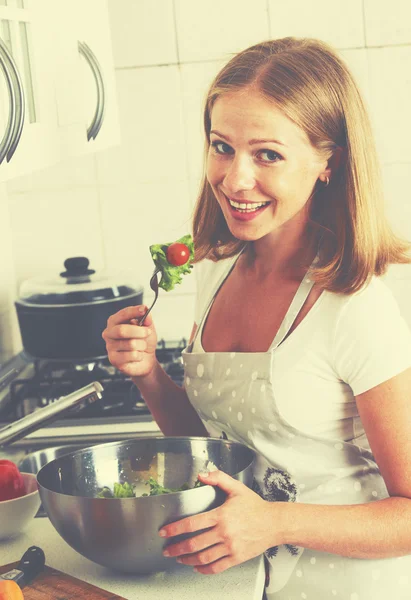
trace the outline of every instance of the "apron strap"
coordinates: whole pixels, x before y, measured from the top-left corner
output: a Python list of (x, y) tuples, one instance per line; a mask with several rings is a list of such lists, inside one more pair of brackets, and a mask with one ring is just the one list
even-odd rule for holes
[[(314, 282), (306, 274), (301, 282), (297, 291), (291, 303), (276, 335), (269, 349), (271, 351), (277, 348), (285, 338), (298, 315), (310, 292), (314, 284)], [(309, 272), (312, 265), (308, 271)]]

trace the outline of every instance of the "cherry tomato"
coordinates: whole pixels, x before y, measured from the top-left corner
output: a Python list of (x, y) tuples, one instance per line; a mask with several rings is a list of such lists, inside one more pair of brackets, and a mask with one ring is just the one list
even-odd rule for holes
[(0, 501), (8, 500), (25, 495), (25, 485), (23, 477), (17, 467), (12, 461), (6, 460), (0, 460)]
[(190, 253), (189, 249), (186, 245), (181, 243), (175, 242), (168, 247), (166, 253), (167, 261), (171, 264), (175, 266), (179, 266), (183, 265), (187, 263), (190, 257)]

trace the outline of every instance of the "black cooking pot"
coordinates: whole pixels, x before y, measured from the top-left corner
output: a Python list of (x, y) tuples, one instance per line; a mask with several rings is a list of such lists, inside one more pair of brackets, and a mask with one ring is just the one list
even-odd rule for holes
[(89, 267), (89, 260), (84, 257), (68, 258), (64, 263), (66, 270), (60, 273), (60, 277), (50, 278), (39, 277), (25, 281), (21, 286), (20, 297), (15, 303), (24, 349), (35, 358), (74, 360), (94, 360), (107, 356), (105, 343), (101, 336), (110, 316), (127, 306), (142, 304), (143, 298), (143, 287), (130, 284), (130, 275), (108, 275), (104, 273), (98, 274)]

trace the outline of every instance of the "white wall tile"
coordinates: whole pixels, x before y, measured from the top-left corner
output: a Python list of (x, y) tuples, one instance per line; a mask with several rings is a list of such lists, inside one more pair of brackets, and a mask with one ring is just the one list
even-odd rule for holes
[(0, 245), (0, 364), (4, 363), (16, 353), (21, 350), (21, 341), (14, 303), (17, 293), (17, 287), (15, 279), (14, 260), (12, 245), (12, 233), (7, 194), (6, 184), (0, 184), (0, 222), (1, 226)]
[(90, 154), (74, 157), (69, 157), (54, 165), (11, 180), (7, 182), (7, 190), (10, 195), (21, 192), (26, 192), (51, 189), (58, 190), (79, 186), (96, 185), (97, 179), (95, 161), (95, 155)]
[(221, 59), (227, 59), (229, 54), (238, 52), (269, 37), (268, 18), (266, 0), (224, 0), (224, 2), (213, 0), (198, 2), (191, 0), (175, 0), (177, 31), (180, 62)]
[(382, 171), (387, 209), (387, 214), (396, 232), (403, 237), (411, 241), (411, 190), (409, 184), (411, 173), (411, 162), (409, 163), (400, 163), (387, 165), (383, 165)]
[(14, 271), (14, 263), (9, 261), (7, 254), (2, 254), (1, 274), (0, 285), (0, 314), (7, 313), (13, 306), (14, 301), (16, 297), (17, 288)]
[(388, 276), (384, 277), (385, 282), (388, 286), (392, 292), (397, 302), (402, 315), (409, 327), (411, 328), (411, 277), (407, 279), (403, 279), (391, 278)]
[[(190, 189), (192, 184), (197, 188), (203, 172), (204, 152), (204, 145), (205, 139), (203, 123), (203, 116), (206, 97), (210, 85), (215, 76), (227, 61), (212, 61), (212, 62), (181, 64), (181, 71), (182, 93), (182, 104), (184, 119), (184, 128), (187, 151), (187, 155), (188, 175), (190, 179)], [(196, 195), (191, 194), (192, 203), (195, 199)]]
[(10, 202), (10, 210), (14, 260), (16, 278), (18, 285), (24, 279), (47, 272), (57, 276), (61, 272), (65, 258), (76, 256), (85, 256), (89, 258), (92, 268), (101, 269), (104, 265), (101, 228), (97, 189), (90, 187), (69, 189), (56, 193), (52, 191), (33, 192), (14, 196)]
[(332, 3), (328, 0), (288, 0), (284, 3), (277, 0), (268, 0), (270, 19), (270, 33), (272, 38), (280, 38), (289, 36), (317, 38), (327, 42), (337, 48), (344, 48), (361, 47), (365, 45), (362, 5), (361, 0), (336, 0)]
[(186, 161), (183, 122), (181, 107), (181, 87), (178, 66), (152, 67), (131, 70), (117, 71), (117, 90), (118, 94), (121, 135), (121, 145), (96, 154), (98, 178), (99, 183), (105, 185), (118, 185), (149, 181), (180, 180), (186, 177)]
[[(102, 207), (103, 235), (108, 268), (113, 271), (125, 269), (135, 274), (135, 281), (144, 287), (144, 301), (148, 303), (153, 296), (149, 283), (154, 267), (149, 249), (150, 245), (158, 243), (169, 243), (191, 232), (191, 209), (188, 197), (188, 183), (184, 180), (180, 182), (136, 184), (132, 186), (101, 186), (100, 193)], [(173, 294), (193, 293), (195, 286), (194, 277), (185, 276), (182, 283), (173, 290)], [(159, 293), (164, 295), (164, 290)]]
[(199, 173), (199, 176), (195, 178), (190, 178), (188, 182), (189, 194), (190, 201), (193, 211), (194, 211), (196, 203), (200, 193), (201, 189), (202, 178), (201, 177)]
[(409, 0), (392, 0), (388, 3), (384, 0), (364, 0), (365, 25), (367, 46), (376, 46), (411, 43), (411, 4)]
[(411, 146), (409, 142), (411, 135), (411, 124), (409, 108), (411, 104), (411, 46), (406, 47), (389, 47), (368, 49), (368, 54), (370, 77), (371, 112), (374, 124), (379, 154), (383, 162), (411, 162)]
[(12, 232), (10, 218), (6, 185), (1, 183), (0, 188), (0, 222), (1, 226), (0, 245), (0, 315), (11, 310), (16, 293), (16, 287), (14, 271), (14, 260), (12, 248)]
[(341, 50), (339, 53), (346, 63), (352, 74), (368, 107), (371, 105), (371, 99), (369, 77), (368, 54), (367, 50), (365, 49), (355, 49)]
[(180, 340), (183, 336), (188, 341), (194, 322), (194, 314), (195, 298), (194, 294), (178, 294), (175, 290), (163, 294), (158, 300), (153, 310), (153, 317), (158, 337), (167, 340)]
[(7, 312), (0, 314), (0, 364), (5, 362), (22, 350), (22, 342), (18, 323), (17, 314), (14, 307)]
[(147, 65), (177, 63), (177, 57), (173, 8), (173, 0), (120, 0), (109, 0), (109, 10), (114, 62), (116, 68)]

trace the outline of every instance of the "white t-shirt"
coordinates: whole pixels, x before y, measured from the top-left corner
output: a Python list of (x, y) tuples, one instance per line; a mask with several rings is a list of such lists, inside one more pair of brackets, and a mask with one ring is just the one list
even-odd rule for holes
[[(369, 284), (356, 293), (348, 295), (324, 291), (304, 319), (276, 350), (273, 365), (273, 384), (278, 408), (282, 416), (289, 424), (307, 434), (353, 442), (357, 445), (369, 449), (369, 445), (357, 409), (355, 397), (400, 373), (411, 366), (411, 333), (390, 290), (380, 278), (374, 277)], [(198, 325), (217, 288), (219, 281), (229, 270), (236, 257), (214, 263), (207, 260), (197, 265), (198, 288), (195, 320)], [(193, 352), (204, 352), (201, 343), (202, 327), (196, 337)]]

